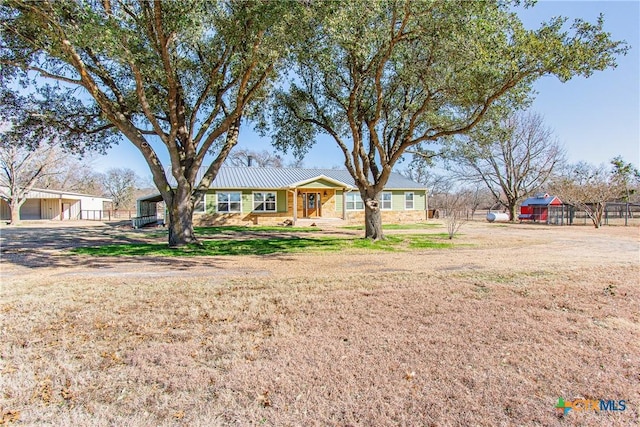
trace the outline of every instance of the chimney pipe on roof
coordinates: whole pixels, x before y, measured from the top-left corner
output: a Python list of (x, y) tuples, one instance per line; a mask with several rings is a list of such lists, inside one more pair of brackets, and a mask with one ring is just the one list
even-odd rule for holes
[(247, 159), (247, 166), (251, 167), (253, 162), (253, 158), (252, 156), (248, 156)]

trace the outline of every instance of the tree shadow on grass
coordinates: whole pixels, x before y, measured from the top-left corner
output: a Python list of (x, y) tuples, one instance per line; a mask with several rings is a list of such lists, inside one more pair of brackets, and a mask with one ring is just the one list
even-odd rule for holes
[(267, 255), (279, 253), (291, 253), (311, 250), (324, 251), (337, 251), (344, 247), (344, 240), (332, 238), (303, 238), (294, 236), (292, 237), (278, 237), (242, 239), (206, 240), (200, 245), (190, 245), (179, 248), (170, 248), (164, 243), (122, 244), (116, 244), (74, 248), (70, 252), (80, 255), (103, 256), (127, 256), (138, 257), (142, 256), (175, 257), (224, 256), (253, 255)]
[[(214, 276), (239, 274), (264, 275), (265, 271), (249, 267), (243, 267), (239, 269), (233, 257), (217, 256), (175, 256), (171, 257), (151, 255), (143, 256), (93, 256), (72, 254), (69, 249), (53, 253), (46, 251), (33, 251), (18, 253), (3, 254), (1, 263), (6, 263), (1, 270), (0, 276), (4, 280), (29, 274), (29, 271), (45, 268), (52, 269), (59, 269), (60, 273), (54, 272), (50, 274), (77, 275), (87, 274), (99, 276), (103, 275), (162, 276), (180, 275), (184, 273), (203, 274)], [(278, 262), (291, 260), (289, 256), (279, 253), (268, 255)], [(25, 267), (29, 270), (16, 270), (6, 267), (7, 263), (16, 266)]]
[[(416, 236), (412, 235), (390, 236), (388, 240), (377, 242), (357, 238), (359, 232), (325, 231), (296, 236), (293, 229), (282, 229), (243, 227), (208, 227), (201, 235), (202, 245), (195, 245), (174, 249), (169, 248), (166, 242), (166, 232), (158, 230), (133, 230), (99, 226), (57, 228), (30, 227), (0, 228), (0, 259), (3, 265), (11, 264), (29, 268), (84, 268), (97, 271), (101, 269), (117, 269), (134, 272), (143, 268), (157, 268), (164, 271), (192, 271), (199, 268), (223, 270), (232, 262), (230, 257), (244, 255), (265, 256), (282, 261), (290, 259), (290, 254), (306, 252), (333, 252), (347, 249), (395, 251), (447, 247), (443, 243), (431, 241), (430, 235)], [(27, 274), (2, 268), (2, 275), (8, 277), (14, 274)]]
[[(277, 227), (209, 227), (201, 229), (203, 245), (171, 250), (166, 243), (166, 230), (150, 229), (135, 230), (121, 226), (90, 225), (74, 227), (41, 227), (4, 227), (0, 229), (0, 262), (5, 266), (9, 264), (30, 268), (68, 268), (109, 269), (118, 266), (126, 269), (130, 263), (135, 270), (135, 264), (149, 264), (160, 268), (183, 271), (198, 268), (225, 268), (225, 255), (268, 255), (276, 259), (285, 259), (284, 254), (313, 250), (336, 250), (340, 248), (337, 237), (332, 242), (326, 238), (301, 238), (293, 233), (300, 230)], [(23, 274), (3, 268), (2, 275), (8, 277), (12, 274)], [(319, 231), (315, 228), (308, 231)]]
[(244, 234), (249, 233), (256, 234), (271, 233), (284, 234), (317, 232), (322, 230), (315, 227), (296, 227), (274, 226), (240, 226), (227, 225), (223, 226), (206, 226), (194, 227), (195, 234), (198, 236), (206, 236), (222, 234)]

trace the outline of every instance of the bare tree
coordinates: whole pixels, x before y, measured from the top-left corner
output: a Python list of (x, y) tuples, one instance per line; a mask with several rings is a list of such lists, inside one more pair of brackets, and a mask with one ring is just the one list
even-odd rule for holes
[(70, 155), (61, 160), (61, 163), (58, 168), (60, 173), (53, 174), (46, 177), (38, 183), (38, 187), (42, 188), (95, 195), (104, 195), (104, 190), (100, 182), (100, 174), (94, 170), (93, 157), (89, 156), (84, 156), (80, 158)]
[(20, 209), (26, 200), (29, 192), (42, 180), (48, 176), (58, 173), (62, 158), (66, 156), (57, 146), (43, 143), (28, 148), (19, 144), (7, 133), (3, 133), (0, 137), (0, 198), (9, 204), (11, 216), (11, 225), (20, 224)]
[(304, 166), (304, 158), (302, 157), (294, 157), (291, 161), (286, 164), (285, 167), (292, 168), (303, 168)]
[(625, 184), (616, 178), (615, 173), (611, 173), (604, 165), (596, 166), (581, 162), (566, 169), (562, 175), (555, 179), (551, 186), (552, 191), (566, 204), (571, 205), (580, 210), (584, 210), (593, 223), (594, 227), (598, 229), (601, 225), (607, 203), (625, 195)]
[(455, 163), (453, 169), (459, 179), (475, 183), (484, 183), (496, 199), (508, 210), (511, 221), (515, 221), (518, 204), (526, 197), (539, 189), (548, 181), (555, 168), (564, 162), (564, 154), (550, 129), (545, 127), (541, 116), (533, 113), (522, 113), (510, 116), (503, 120), (487, 122), (469, 135), (460, 137), (454, 142), (450, 157)]
[(239, 149), (232, 152), (227, 158), (226, 163), (229, 165), (238, 167), (243, 166), (274, 167), (280, 168), (284, 166), (281, 157), (278, 155), (265, 150), (261, 151), (254, 151), (246, 149)]
[(445, 193), (451, 190), (453, 183), (451, 176), (437, 173), (433, 170), (434, 165), (431, 157), (425, 157), (418, 153), (414, 153), (412, 160), (404, 170), (400, 171), (401, 174), (415, 182), (422, 184), (433, 194), (441, 193)]
[(457, 193), (448, 195), (445, 200), (444, 211), (444, 222), (446, 226), (449, 239), (453, 239), (461, 227), (467, 220), (467, 207), (469, 202), (468, 195), (470, 194), (463, 192), (459, 192)]
[(127, 168), (112, 168), (100, 175), (100, 181), (105, 190), (106, 194), (112, 199), (113, 209), (116, 210), (129, 207), (133, 201), (137, 184), (139, 179), (134, 170)]
[(399, 172), (404, 176), (412, 180), (425, 186), (427, 190), (428, 204), (430, 209), (436, 210), (444, 207), (446, 198), (451, 191), (455, 184), (450, 175), (436, 173), (433, 168), (433, 156), (424, 156), (420, 153), (414, 153), (412, 160), (406, 168)]
[(476, 211), (481, 207), (484, 206), (490, 207), (495, 201), (493, 194), (487, 189), (480, 184), (475, 184), (477, 185), (461, 190), (461, 194), (466, 202), (466, 205), (469, 210), (471, 215), (471, 219), (473, 219)]

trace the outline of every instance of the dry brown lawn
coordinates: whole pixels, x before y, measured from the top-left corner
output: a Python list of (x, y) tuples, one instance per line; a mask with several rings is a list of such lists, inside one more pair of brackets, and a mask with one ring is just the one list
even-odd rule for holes
[[(69, 255), (64, 246), (33, 242), (40, 233), (4, 235), (0, 305), (0, 424), (74, 426), (249, 426), (420, 426), (603, 425), (624, 426), (640, 424), (640, 239), (638, 227), (556, 227), (467, 223), (453, 249), (400, 252), (354, 252), (172, 259), (103, 259)], [(571, 411), (562, 418), (554, 407), (558, 398), (626, 400), (625, 412)], [(109, 239), (107, 228), (95, 227), (81, 235)], [(421, 232), (443, 233), (443, 227)]]

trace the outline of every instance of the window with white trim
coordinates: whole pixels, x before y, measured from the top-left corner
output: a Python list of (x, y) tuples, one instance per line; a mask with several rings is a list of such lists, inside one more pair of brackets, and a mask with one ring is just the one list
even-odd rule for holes
[(391, 210), (392, 208), (392, 193), (390, 192), (382, 192), (380, 198), (380, 205), (382, 210)]
[(203, 195), (201, 199), (195, 203), (194, 208), (194, 213), (205, 213), (206, 211), (206, 195), (207, 194)]
[(277, 208), (277, 197), (275, 192), (253, 192), (253, 211), (262, 212), (276, 212)]
[(361, 196), (359, 192), (347, 192), (346, 195), (346, 210), (364, 210), (364, 204), (362, 200)]
[(241, 192), (217, 192), (217, 212), (222, 213), (236, 213), (241, 212)]
[(406, 192), (405, 195), (405, 210), (413, 210), (414, 208), (414, 193), (412, 192)]

